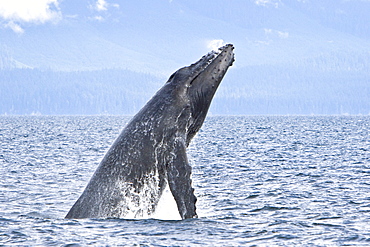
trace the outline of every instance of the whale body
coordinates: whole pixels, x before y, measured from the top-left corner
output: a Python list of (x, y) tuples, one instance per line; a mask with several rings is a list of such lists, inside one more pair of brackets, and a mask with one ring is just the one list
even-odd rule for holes
[(137, 218), (150, 217), (155, 211), (159, 200), (164, 190), (168, 186), (175, 200), (180, 215), (182, 219), (197, 217), (195, 204), (196, 200), (192, 186), (191, 173), (191, 167), (188, 162), (186, 149), (191, 140), (201, 127), (204, 121), (213, 97), (222, 79), (234, 60), (233, 45), (228, 44), (204, 56), (197, 62), (181, 69), (172, 74), (165, 84), (132, 119), (123, 130), (106, 154), (83, 192), (67, 214), (65, 218)]

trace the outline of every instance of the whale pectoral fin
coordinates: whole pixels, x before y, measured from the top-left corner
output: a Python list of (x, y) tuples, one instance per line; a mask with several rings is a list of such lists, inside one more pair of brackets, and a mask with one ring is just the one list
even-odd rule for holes
[(192, 182), (190, 178), (191, 174), (191, 167), (188, 163), (185, 146), (183, 143), (177, 142), (175, 150), (175, 156), (173, 162), (169, 164), (167, 172), (168, 176), (168, 181), (170, 189), (177, 204), (178, 209), (181, 217), (184, 219), (197, 217), (195, 204), (196, 200), (192, 186)]

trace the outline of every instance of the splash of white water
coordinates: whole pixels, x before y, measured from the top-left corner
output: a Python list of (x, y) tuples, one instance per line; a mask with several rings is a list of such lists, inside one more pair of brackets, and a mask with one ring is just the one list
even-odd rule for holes
[(166, 185), (166, 186), (158, 203), (155, 211), (151, 218), (165, 220), (181, 220), (181, 217), (178, 211), (177, 205), (175, 200), (169, 188), (170, 187)]

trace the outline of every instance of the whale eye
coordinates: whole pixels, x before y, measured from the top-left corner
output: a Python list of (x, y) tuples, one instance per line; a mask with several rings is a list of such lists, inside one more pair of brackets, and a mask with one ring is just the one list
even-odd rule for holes
[(197, 79), (200, 75), (202, 73), (199, 73), (190, 81), (189, 86), (193, 86), (192, 85), (195, 80), (197, 80)]

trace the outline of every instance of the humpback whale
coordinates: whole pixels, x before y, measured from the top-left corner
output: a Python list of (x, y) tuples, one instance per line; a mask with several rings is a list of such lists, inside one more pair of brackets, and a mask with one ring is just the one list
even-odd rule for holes
[(191, 167), (188, 162), (186, 149), (191, 140), (201, 127), (204, 121), (213, 97), (222, 79), (234, 60), (233, 45), (229, 44), (205, 55), (198, 61), (173, 73), (165, 84), (130, 121), (126, 126), (105, 155), (83, 192), (67, 214), (65, 218), (137, 218), (150, 217), (155, 211), (159, 200), (164, 190), (168, 186), (175, 200), (180, 215), (182, 219), (197, 217), (195, 204), (196, 200), (192, 186), (191, 173)]

